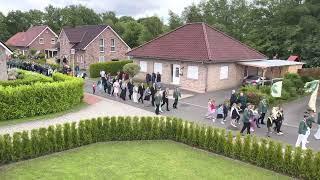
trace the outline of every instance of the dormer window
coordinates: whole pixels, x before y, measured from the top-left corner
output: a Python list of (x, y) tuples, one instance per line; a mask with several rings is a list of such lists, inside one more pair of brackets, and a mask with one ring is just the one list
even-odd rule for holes
[(39, 38), (39, 44), (44, 44), (44, 38)]
[(111, 39), (111, 52), (115, 52), (115, 39)]
[(99, 42), (99, 48), (100, 52), (104, 52), (105, 47), (104, 46), (104, 39), (100, 39)]

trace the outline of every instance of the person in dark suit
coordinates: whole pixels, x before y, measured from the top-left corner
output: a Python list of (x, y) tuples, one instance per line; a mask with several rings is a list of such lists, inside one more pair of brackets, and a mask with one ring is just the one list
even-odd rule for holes
[(153, 72), (151, 76), (151, 79), (153, 85), (156, 81), (156, 74)]
[(132, 79), (130, 79), (127, 85), (128, 90), (129, 94), (129, 99), (131, 100), (132, 99), (133, 89), (134, 85), (133, 84)]
[(167, 87), (165, 91), (163, 91), (163, 95), (162, 98), (163, 102), (161, 106), (162, 107), (165, 103), (166, 105), (166, 107), (167, 111), (171, 111), (169, 109), (169, 101), (168, 97), (169, 93), (169, 89)]
[(139, 96), (138, 102), (140, 102), (141, 101), (143, 105), (143, 97), (145, 89), (144, 85), (142, 82), (138, 88), (138, 94), (140, 94), (140, 98)]
[(161, 75), (158, 71), (156, 77), (156, 82), (159, 82), (157, 83), (161, 82)]
[(157, 92), (156, 88), (156, 84), (154, 82), (150, 88), (151, 94), (151, 102), (152, 106), (154, 106), (155, 96), (156, 92)]

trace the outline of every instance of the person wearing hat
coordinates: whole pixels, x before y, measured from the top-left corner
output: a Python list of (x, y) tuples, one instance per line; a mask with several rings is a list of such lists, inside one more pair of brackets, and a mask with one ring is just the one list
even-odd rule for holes
[(318, 120), (317, 118), (318, 129), (314, 136), (316, 138), (314, 139), (320, 140), (320, 113), (318, 113)]
[(303, 150), (307, 149), (306, 146), (306, 140), (307, 142), (306, 134), (308, 130), (308, 126), (306, 120), (308, 117), (309, 116), (305, 114), (303, 119), (299, 124), (298, 135), (299, 133), (296, 143), (295, 147), (300, 147), (300, 143)]
[(265, 114), (266, 114), (268, 110), (268, 107), (267, 100), (264, 98), (260, 101), (258, 111), (260, 116), (259, 117), (258, 121), (257, 122), (257, 126), (259, 129), (259, 124), (264, 124), (262, 125), (266, 124), (264, 122)]

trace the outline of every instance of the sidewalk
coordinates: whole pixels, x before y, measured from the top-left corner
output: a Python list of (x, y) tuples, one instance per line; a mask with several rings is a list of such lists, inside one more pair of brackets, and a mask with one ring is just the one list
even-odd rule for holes
[(77, 122), (81, 120), (95, 118), (105, 116), (129, 116), (127, 115), (136, 116), (147, 116), (154, 115), (154, 113), (127, 105), (114, 101), (103, 98), (98, 96), (92, 95), (85, 93), (85, 100), (90, 106), (77, 112), (69, 113), (55, 118), (49, 119), (45, 119), (28, 122), (7, 126), (0, 127), (0, 134), (5, 134), (7, 133), (12, 134), (15, 132), (19, 132), (25, 130), (29, 130), (43, 127), (47, 127), (53, 125), (73, 122)]

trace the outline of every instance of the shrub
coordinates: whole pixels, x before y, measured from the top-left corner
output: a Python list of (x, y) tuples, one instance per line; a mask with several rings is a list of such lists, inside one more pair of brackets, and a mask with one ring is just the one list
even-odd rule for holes
[(92, 64), (90, 65), (89, 69), (90, 77), (93, 78), (100, 77), (100, 71), (104, 71), (111, 74), (112, 75), (116, 75), (117, 72), (122, 71), (124, 65), (133, 62), (130, 60), (120, 60), (122, 61), (117, 61), (103, 62)]
[[(41, 82), (43, 83), (38, 82), (33, 84), (25, 85), (20, 85), (15, 87), (7, 86), (0, 86), (0, 120), (4, 120), (20, 118), (29, 117), (48, 114), (66, 110), (82, 102), (83, 94), (83, 80), (80, 78), (75, 78), (60, 74), (61, 73), (55, 73), (52, 80), (57, 82)], [(46, 79), (47, 77), (42, 78)]]
[(13, 161), (18, 161), (22, 159), (23, 154), (22, 150), (22, 146), (21, 133), (19, 132), (15, 132), (13, 135), (13, 143), (12, 141), (13, 147)]
[(301, 147), (299, 147), (295, 149), (294, 153), (293, 157), (294, 156), (292, 163), (292, 167), (291, 171), (292, 171), (294, 176), (299, 177), (301, 175), (302, 165), (301, 167), (302, 163), (302, 151)]
[(51, 153), (56, 151), (56, 147), (57, 145), (56, 143), (55, 130), (54, 126), (49, 126), (47, 131), (48, 143), (48, 152), (52, 152)]
[(288, 174), (292, 174), (292, 167), (293, 169), (292, 164), (292, 146), (288, 145), (287, 144), (285, 151), (283, 166), (283, 170), (282, 170), (283, 172)]
[(69, 148), (73, 147), (72, 140), (71, 128), (69, 123), (65, 123), (63, 126), (63, 135), (64, 145), (64, 149), (71, 149)]
[(232, 157), (233, 155), (233, 136), (231, 131), (229, 131), (227, 136), (227, 140), (226, 142), (224, 151), (226, 156), (228, 157)]
[(129, 74), (129, 75), (132, 79), (136, 74), (138, 74), (140, 70), (140, 66), (138, 64), (134, 63), (128, 63), (124, 65), (123, 68), (123, 72)]
[[(23, 131), (21, 136), (22, 142), (22, 153), (23, 159), (29, 159), (31, 156), (32, 152), (31, 141), (29, 137), (29, 135), (27, 131)], [(52, 152), (54, 152), (53, 150)]]
[(39, 130), (37, 129), (33, 129), (31, 132), (31, 146), (32, 150), (31, 157), (38, 157), (40, 153), (38, 152), (40, 151), (39, 148), (40, 150), (39, 143)]
[(44, 83), (49, 82), (53, 82), (53, 79), (51, 78), (38, 73), (34, 72), (27, 71), (18, 69), (17, 71), (19, 78), (15, 80), (4, 81), (0, 81), (0, 86), (4, 86), (4, 87), (8, 86), (17, 87), (15, 86), (26, 85), (31, 85), (37, 82), (41, 82)]
[(276, 143), (275, 151), (273, 155), (272, 153), (273, 164), (273, 168), (272, 169), (279, 172), (282, 172), (282, 169), (284, 161), (282, 148), (282, 144), (280, 143)]
[(58, 152), (63, 150), (64, 146), (63, 135), (62, 130), (63, 132), (62, 127), (59, 123), (58, 125), (56, 125), (55, 131), (56, 147), (56, 151), (58, 151)]
[(258, 161), (257, 160), (259, 152), (259, 145), (256, 137), (254, 137), (253, 140), (252, 145), (252, 149), (250, 154), (251, 162), (251, 163), (256, 164), (257, 164)]
[(303, 174), (302, 175), (303, 178), (305, 179), (309, 179), (311, 180), (313, 176), (315, 166), (314, 168), (313, 164), (313, 160), (314, 158), (313, 153), (311, 149), (307, 149), (305, 152), (304, 157), (302, 160), (302, 165), (301, 170)]
[(243, 146), (242, 143), (241, 135), (239, 132), (236, 137), (234, 148), (234, 157), (238, 159), (242, 159)]
[(71, 137), (72, 147), (78, 147), (79, 145), (79, 138), (78, 129), (76, 127), (76, 122), (73, 122), (71, 125)]
[(39, 131), (39, 146), (40, 146), (39, 150), (39, 154), (44, 155), (42, 154), (47, 154), (49, 149), (48, 145), (47, 130), (46, 128), (40, 128)]
[(3, 147), (2, 158), (3, 158), (2, 162), (7, 163), (11, 161), (12, 161), (13, 153), (12, 140), (11, 136), (9, 134), (5, 134), (4, 136), (3, 134)]
[(251, 148), (251, 137), (250, 135), (246, 135), (245, 139), (244, 137), (243, 149), (243, 153), (244, 151), (243, 156), (242, 154), (244, 160), (248, 162), (250, 162)]

